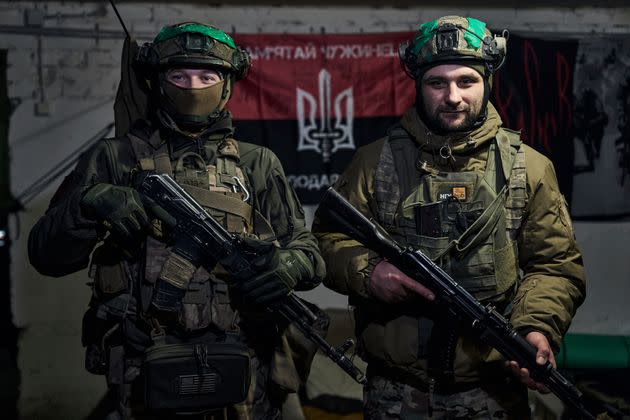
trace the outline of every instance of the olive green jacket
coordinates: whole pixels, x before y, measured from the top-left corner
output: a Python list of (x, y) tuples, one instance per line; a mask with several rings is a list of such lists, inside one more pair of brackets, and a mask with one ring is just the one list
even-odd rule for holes
[[(517, 238), (518, 250), (518, 263), (524, 274), (514, 299), (511, 321), (516, 329), (524, 333), (534, 330), (542, 332), (547, 336), (554, 351), (558, 350), (563, 335), (567, 330), (578, 306), (582, 303), (585, 295), (585, 279), (581, 254), (575, 241), (571, 223), (564, 198), (560, 192), (552, 163), (545, 157), (526, 145), (522, 145), (525, 155), (527, 179), (527, 198), (520, 232)], [(493, 105), (488, 104), (488, 117), (483, 125), (471, 133), (447, 138), (438, 136), (428, 130), (413, 107), (402, 117), (401, 124), (423, 151), (423, 157), (432, 166), (444, 171), (484, 171), (489, 147), (502, 123)], [(380, 261), (380, 257), (357, 242), (338, 232), (330, 231), (324, 223), (316, 219), (313, 228), (328, 268), (323, 284), (342, 294), (360, 297), (357, 302), (374, 299), (369, 293), (367, 286), (374, 266)], [(378, 221), (373, 184), (376, 168), (386, 137), (358, 149), (351, 162), (334, 187), (365, 215)], [(460, 339), (455, 362), (456, 381), (474, 380), (481, 362), (497, 359), (497, 354), (489, 349), (477, 348), (477, 352), (465, 350), (478, 345)], [(447, 142), (453, 151), (454, 161), (449, 164), (440, 158), (438, 151)], [(405, 336), (394, 338), (405, 342)]]
[[(130, 174), (138, 165), (128, 138), (121, 137), (101, 141), (81, 157), (76, 167), (65, 179), (52, 199), (46, 212), (31, 230), (28, 243), (30, 262), (40, 273), (51, 276), (63, 276), (88, 266), (91, 252), (101, 237), (96, 223), (85, 218), (79, 204), (85, 190), (96, 183), (109, 183), (119, 185), (130, 185)], [(270, 223), (281, 247), (299, 249), (310, 255), (315, 267), (316, 278), (308, 284), (298, 284), (297, 289), (311, 289), (320, 282), (325, 270), (315, 239), (305, 226), (304, 212), (294, 192), (285, 175), (280, 162), (273, 152), (267, 148), (243, 142), (239, 144), (241, 165), (248, 174), (259, 211)], [(203, 147), (209, 163), (215, 162), (219, 138), (211, 137), (196, 141), (174, 133), (169, 133), (169, 151), (172, 160), (191, 150), (197, 152)], [(140, 138), (148, 138), (156, 131), (147, 123), (140, 123), (134, 129)]]

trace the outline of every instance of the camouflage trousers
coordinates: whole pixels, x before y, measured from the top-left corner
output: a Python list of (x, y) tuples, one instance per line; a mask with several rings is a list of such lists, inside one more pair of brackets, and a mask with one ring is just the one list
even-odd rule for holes
[(479, 388), (475, 388), (462, 392), (450, 394), (441, 394), (436, 392), (431, 395), (409, 385), (379, 376), (369, 377), (368, 383), (364, 389), (364, 419), (369, 420), (380, 420), (399, 419), (403, 420), (420, 419), (519, 419), (531, 419), (526, 388), (519, 383), (483, 385)]

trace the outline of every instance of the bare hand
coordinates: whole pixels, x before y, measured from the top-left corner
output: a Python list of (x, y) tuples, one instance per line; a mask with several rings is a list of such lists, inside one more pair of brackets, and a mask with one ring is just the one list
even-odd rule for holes
[(435, 300), (434, 293), (421, 284), (412, 279), (387, 261), (383, 260), (374, 267), (369, 285), (369, 292), (374, 296), (388, 303), (392, 303), (404, 301), (420, 295), (429, 300)]
[[(536, 363), (543, 366), (548, 360), (555, 369), (556, 367), (556, 361), (546, 336), (540, 332), (532, 331), (526, 335), (525, 339), (537, 349), (536, 359)], [(528, 369), (524, 368), (520, 368), (519, 364), (515, 361), (510, 361), (505, 364), (527, 387), (533, 390), (537, 390), (541, 393), (545, 394), (551, 391), (542, 383), (534, 381), (530, 376)]]

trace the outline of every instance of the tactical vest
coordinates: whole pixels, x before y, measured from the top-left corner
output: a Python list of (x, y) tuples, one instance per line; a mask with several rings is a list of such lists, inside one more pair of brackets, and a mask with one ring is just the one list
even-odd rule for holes
[(417, 167), (417, 149), (415, 143), (400, 126), (391, 130), (388, 140), (384, 145), (375, 174), (374, 185), (378, 219), (389, 232), (400, 241), (422, 251), (439, 264), (473, 295), (482, 300), (500, 295), (513, 286), (517, 278), (516, 251), (515, 240), (519, 230), (526, 197), (525, 161), (518, 133), (500, 129), (489, 149), (485, 172), (443, 172), (422, 174)]
[[(274, 236), (271, 226), (255, 208), (255, 196), (250, 182), (243, 169), (239, 165), (240, 158), (237, 140), (229, 138), (220, 141), (217, 148), (216, 161), (212, 164), (207, 163), (202, 156), (194, 152), (185, 152), (172, 165), (166, 142), (159, 142), (159, 131), (148, 141), (130, 134), (129, 138), (138, 162), (139, 170), (170, 174), (213, 218), (221, 223), (230, 233), (272, 240)], [(170, 250), (165, 244), (149, 236), (147, 241), (146, 254), (145, 281), (149, 290), (158, 278), (168, 281), (177, 286), (187, 288), (178, 322), (187, 330), (196, 330), (205, 328), (212, 324), (223, 330), (235, 330), (239, 318), (232, 308), (227, 285), (227, 273), (219, 267), (209, 274), (203, 267), (195, 267)], [(147, 309), (151, 299), (143, 299), (143, 310)], [(155, 226), (157, 233), (162, 229), (158, 222)], [(157, 149), (151, 146), (159, 144)]]
[[(109, 383), (121, 383), (130, 381), (127, 374), (120, 372), (116, 378), (103, 362), (103, 351), (107, 351), (103, 335), (113, 324), (112, 331), (120, 325), (124, 325), (124, 349), (134, 348), (139, 354), (152, 344), (146, 330), (138, 329), (137, 320), (142, 319), (145, 325), (157, 320), (146, 316), (150, 307), (154, 286), (158, 278), (187, 289), (177, 319), (177, 327), (192, 332), (217, 329), (240, 334), (241, 313), (236, 309), (227, 284), (228, 275), (219, 264), (210, 274), (202, 267), (196, 267), (170, 250), (163, 242), (150, 236), (146, 240), (143, 258), (138, 261), (124, 260), (117, 251), (118, 247), (102, 246), (95, 251), (90, 270), (94, 281), (92, 302), (84, 320), (84, 345), (88, 346), (86, 354), (86, 369), (95, 374), (107, 374)], [(239, 166), (239, 149), (237, 141), (229, 138), (219, 142), (215, 161), (209, 164), (197, 153), (184, 153), (175, 161), (171, 161), (167, 144), (160, 139), (157, 131), (150, 139), (144, 139), (129, 133), (128, 137), (138, 163), (134, 171), (152, 171), (169, 174), (227, 230), (236, 235), (245, 235), (277, 243), (272, 226), (257, 209), (256, 194), (250, 181), (247, 168)], [(292, 357), (293, 349), (289, 343), (290, 328), (279, 336), (276, 322), (267, 312), (246, 315), (248, 328), (257, 333), (248, 335), (247, 343), (251, 346), (257, 346), (257, 341), (273, 350), (269, 374), (271, 381), (283, 392), (296, 392), (303, 379)], [(153, 221), (153, 236), (168, 235), (158, 221)], [(93, 326), (100, 323), (105, 323), (105, 330)], [(314, 357), (315, 350), (308, 342), (307, 346)], [(128, 360), (125, 352), (125, 364), (138, 362)], [(110, 348), (108, 359), (113, 360)], [(165, 327), (168, 333), (168, 325), (157, 325)], [(303, 361), (309, 364), (312, 359)]]
[[(150, 306), (154, 284), (159, 278), (187, 290), (182, 302), (182, 308), (177, 318), (181, 327), (188, 331), (203, 329), (212, 324), (224, 331), (234, 330), (238, 320), (237, 314), (233, 311), (226, 281), (228, 275), (219, 266), (210, 274), (202, 267), (196, 267), (170, 250), (164, 243), (152, 237), (147, 237), (144, 258), (134, 261), (123, 257), (117, 247), (107, 243), (96, 249), (92, 259), (90, 275), (94, 280), (92, 306), (97, 308), (99, 319), (120, 319), (127, 315), (146, 314)], [(267, 240), (275, 240), (272, 227), (255, 208), (255, 195), (245, 172), (239, 165), (238, 143), (232, 139), (226, 139), (218, 145), (216, 163), (207, 164), (200, 154), (190, 152), (182, 154), (172, 165), (166, 142), (162, 142), (157, 130), (150, 139), (143, 139), (130, 133), (128, 139), (136, 155), (137, 167), (134, 171), (154, 171), (171, 175), (182, 187), (231, 233), (256, 237)], [(165, 234), (159, 221), (153, 221), (154, 236), (159, 237)], [(131, 300), (135, 311), (129, 311)]]
[[(505, 311), (517, 283), (519, 274), (516, 239), (519, 231), (526, 200), (526, 178), (524, 152), (517, 132), (500, 129), (489, 148), (485, 172), (451, 172), (426, 171), (419, 167), (420, 152), (416, 143), (402, 127), (396, 125), (390, 131), (379, 158), (374, 177), (375, 214), (379, 222), (398, 241), (421, 251), (435, 261), (468, 291), (481, 301), (506, 302)], [(458, 335), (457, 321), (437, 314), (431, 304), (423, 302), (422, 308), (400, 306), (398, 314), (378, 315), (378, 310), (365, 305), (358, 309), (357, 321), (362, 349), (371, 360), (376, 359), (395, 366), (407, 366), (413, 371), (422, 371), (445, 382), (452, 380), (454, 353)], [(440, 327), (435, 327), (433, 319), (437, 319)]]

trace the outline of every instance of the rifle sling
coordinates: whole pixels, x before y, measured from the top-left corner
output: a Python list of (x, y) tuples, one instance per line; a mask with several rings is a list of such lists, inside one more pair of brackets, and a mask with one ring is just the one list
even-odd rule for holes
[(191, 195), (204, 207), (215, 209), (241, 217), (247, 221), (250, 221), (252, 217), (253, 207), (239, 199), (220, 193), (188, 185), (181, 185), (183, 189)]

